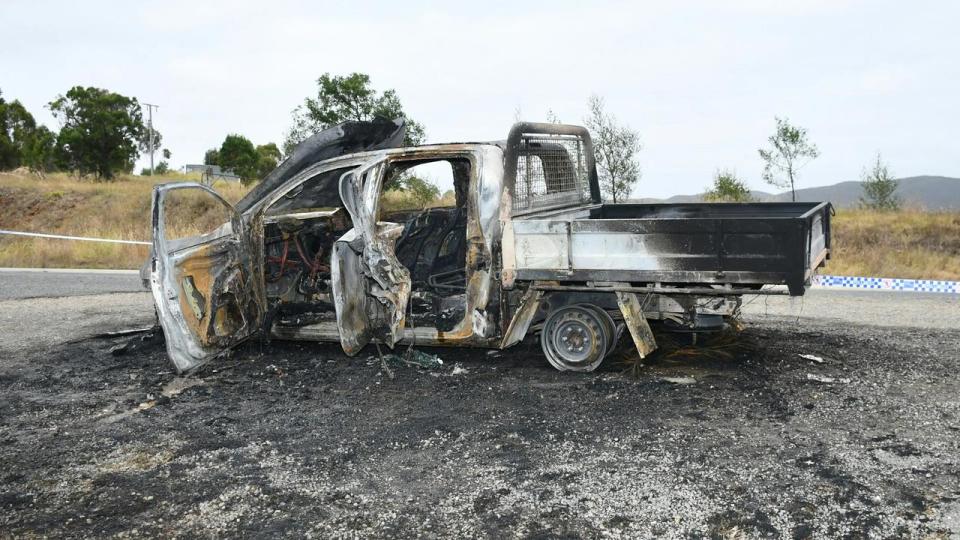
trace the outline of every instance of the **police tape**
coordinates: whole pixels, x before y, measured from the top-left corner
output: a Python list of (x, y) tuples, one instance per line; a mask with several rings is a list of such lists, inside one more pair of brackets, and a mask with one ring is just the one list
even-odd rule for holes
[(888, 278), (822, 275), (816, 275), (811, 279), (812, 285), (831, 288), (842, 288), (876, 290), (883, 290), (960, 294), (960, 281)]
[(151, 245), (152, 242), (127, 240), (109, 239), (60, 235), (40, 233), (33, 233), (20, 231), (0, 230), (0, 234), (17, 236), (34, 237), (54, 239), (101, 242), (140, 245)]
[[(814, 275), (810, 283), (815, 286), (831, 288), (843, 288), (877, 290), (886, 290), (960, 294), (960, 281), (889, 278), (823, 275)], [(140, 245), (151, 245), (151, 242), (140, 241), (95, 238), (4, 230), (0, 230), (0, 234), (57, 239), (114, 243)]]

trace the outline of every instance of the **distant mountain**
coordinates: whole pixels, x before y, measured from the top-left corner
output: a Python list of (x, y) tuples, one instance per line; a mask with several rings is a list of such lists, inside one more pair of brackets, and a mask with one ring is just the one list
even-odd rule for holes
[[(960, 210), (960, 178), (937, 176), (913, 176), (899, 179), (900, 183), (897, 192), (907, 206), (916, 206), (931, 210)], [(831, 201), (836, 207), (850, 207), (858, 205), (863, 192), (859, 181), (845, 181), (833, 185), (798, 189), (796, 193), (798, 201), (805, 202)], [(776, 194), (759, 191), (751, 191), (755, 200), (764, 202), (791, 201), (791, 192)], [(641, 202), (657, 202), (678, 203), (702, 201), (702, 194), (696, 195), (677, 195), (664, 200), (652, 199), (640, 199)]]

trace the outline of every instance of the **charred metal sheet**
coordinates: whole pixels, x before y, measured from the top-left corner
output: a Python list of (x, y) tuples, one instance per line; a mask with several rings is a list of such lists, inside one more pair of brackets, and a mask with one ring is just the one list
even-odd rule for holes
[(680, 295), (715, 296), (764, 295), (785, 295), (789, 293), (782, 289), (758, 289), (722, 287), (687, 287), (631, 286), (616, 284), (607, 284), (610, 282), (591, 282), (586, 286), (569, 284), (534, 282), (531, 288), (544, 291), (611, 292), (626, 292)]
[[(492, 321), (488, 314), (486, 309), (489, 299), (491, 277), (488, 270), (476, 268), (472, 273), (467, 285), (467, 298), (468, 311), (471, 315), (469, 324), (470, 334), (463, 333), (457, 337), (465, 338), (474, 335), (481, 340), (491, 336), (492, 330)], [(463, 326), (467, 328), (465, 316)]]
[(526, 335), (530, 325), (540, 306), (540, 303), (543, 296), (543, 291), (530, 288), (526, 291), (521, 299), (518, 307), (504, 334), (503, 338), (500, 344), (500, 348), (506, 348), (514, 345), (522, 340)]
[(346, 354), (354, 354), (369, 342), (371, 335), (369, 316), (367, 312), (367, 285), (358, 248), (362, 251), (362, 245), (355, 248), (352, 244), (357, 244), (358, 236), (354, 229), (334, 243), (331, 261), (331, 277), (334, 303), (337, 315), (335, 332)]
[(531, 269), (545, 269), (563, 271), (570, 269), (570, 251), (571, 247), (570, 228), (570, 222), (562, 221), (518, 220), (512, 223), (514, 238), (514, 250), (515, 263), (518, 268)]
[(470, 177), (466, 200), (467, 208), (466, 237), (467, 247), (465, 265), (467, 280), (465, 292), (466, 314), (461, 322), (450, 331), (438, 334), (438, 340), (450, 342), (471, 342), (482, 346), (497, 336), (500, 329), (495, 327), (498, 321), (494, 311), (488, 311), (494, 282), (491, 270), (494, 264), (494, 251), (499, 239), (498, 209), (491, 203), (498, 199), (502, 169), (502, 162), (499, 147), (486, 147), (479, 151), (475, 148), (469, 153), (473, 171)]
[(253, 206), (303, 170), (314, 164), (337, 157), (367, 151), (401, 147), (405, 132), (404, 120), (376, 119), (368, 122), (353, 121), (340, 124), (316, 133), (296, 146), (290, 154), (235, 206), (242, 213)]
[(540, 215), (513, 220), (509, 228), (511, 238), (504, 240), (504, 266), (510, 280), (541, 280), (561, 276), (571, 281), (608, 280), (647, 282), (753, 284), (788, 284), (791, 294), (801, 294), (812, 273), (828, 256), (829, 205), (825, 203), (773, 203), (768, 204), (713, 204), (645, 205), (633, 204), (601, 205), (590, 209), (588, 218), (554, 213), (549, 220)]
[(486, 255), (492, 259), (496, 248), (500, 243), (501, 231), (500, 206), (501, 196), (503, 192), (503, 179), (504, 169), (502, 151), (498, 147), (486, 145), (478, 149), (477, 153), (478, 157), (476, 168), (478, 172), (475, 189), (471, 189), (471, 194), (475, 192), (476, 219), (481, 233)]
[(506, 290), (512, 290), (515, 286), (517, 272), (515, 235), (513, 227), (513, 223), (508, 217), (502, 224), (502, 228), (503, 234), (500, 245), (501, 249), (500, 255), (501, 265), (501, 281), (502, 287)]
[(641, 283), (668, 283), (693, 287), (704, 284), (729, 285), (737, 287), (743, 286), (773, 284), (787, 284), (787, 279), (782, 274), (774, 272), (728, 272), (720, 273), (712, 271), (659, 271), (653, 272), (645, 270), (605, 270), (575, 269), (561, 274), (552, 270), (530, 269), (516, 270), (516, 279), (524, 281), (556, 280), (561, 279), (567, 282), (602, 281), (625, 281)]
[(235, 214), (233, 220), (208, 234), (169, 241), (166, 237), (163, 203), (168, 192), (180, 189), (199, 189), (232, 210), (228, 203), (206, 186), (186, 182), (160, 185), (155, 188), (153, 198), (153, 266), (151, 274), (151, 285), (159, 321), (164, 330), (168, 355), (179, 372), (192, 371), (257, 330), (264, 303), (258, 287), (258, 274), (252, 258), (256, 251), (252, 246), (260, 237), (243, 228), (239, 216)]
[(654, 351), (657, 347), (655, 338), (644, 314), (644, 308), (637, 294), (625, 292), (616, 292), (617, 300), (626, 325), (630, 332), (639, 355), (644, 358)]
[[(411, 289), (410, 272), (396, 259), (392, 245), (402, 229), (398, 224), (377, 224), (380, 188), (386, 164), (379, 159), (358, 170), (343, 174), (340, 185), (341, 198), (352, 219), (353, 229), (335, 242), (332, 269), (334, 298), (343, 349), (347, 354), (354, 355), (374, 336), (391, 347), (400, 340)], [(358, 284), (359, 276), (363, 276), (363, 282)]]

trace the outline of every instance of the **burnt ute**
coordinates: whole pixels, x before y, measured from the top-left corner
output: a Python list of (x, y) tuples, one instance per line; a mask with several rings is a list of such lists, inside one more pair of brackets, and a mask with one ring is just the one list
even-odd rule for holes
[[(170, 357), (179, 372), (192, 371), (250, 336), (339, 342), (351, 356), (370, 343), (508, 348), (531, 334), (538, 335), (546, 359), (559, 370), (588, 371), (595, 369), (626, 332), (642, 357), (656, 349), (652, 325), (674, 330), (705, 331), (720, 329), (725, 319), (737, 315), (743, 294), (802, 294), (815, 271), (830, 257), (830, 205), (826, 203), (606, 204), (601, 199), (590, 135), (583, 127), (552, 124), (518, 123), (505, 141), (397, 147), (404, 131), (401, 123), (380, 121), (337, 126), (311, 137), (234, 208), (207, 187), (190, 183), (166, 184), (155, 188), (149, 280)], [(384, 188), (415, 166), (443, 162), (452, 172), (455, 200), (447, 207), (390, 211), (382, 208)], [(202, 235), (177, 239), (165, 208), (172, 194), (186, 189), (224, 209), (224, 224)]]

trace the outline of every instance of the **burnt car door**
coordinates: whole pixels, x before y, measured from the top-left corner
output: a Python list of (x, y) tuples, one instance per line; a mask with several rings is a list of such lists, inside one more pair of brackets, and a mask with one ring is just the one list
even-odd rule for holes
[(184, 182), (159, 185), (154, 189), (152, 202), (153, 252), (151, 271), (151, 285), (159, 321), (165, 333), (167, 352), (179, 373), (192, 371), (257, 331), (264, 312), (262, 287), (256, 255), (255, 231), (246, 226), (234, 208), (211, 188), (195, 183)]
[(331, 282), (341, 344), (344, 351), (352, 356), (373, 339), (391, 347), (402, 338), (406, 312), (411, 290), (411, 280), (409, 272), (395, 256), (394, 245), (403, 228), (401, 224), (378, 222), (381, 188), (386, 168), (386, 161), (381, 159), (370, 162), (342, 176), (340, 182), (341, 199), (352, 220), (353, 228), (335, 242), (331, 259)]

